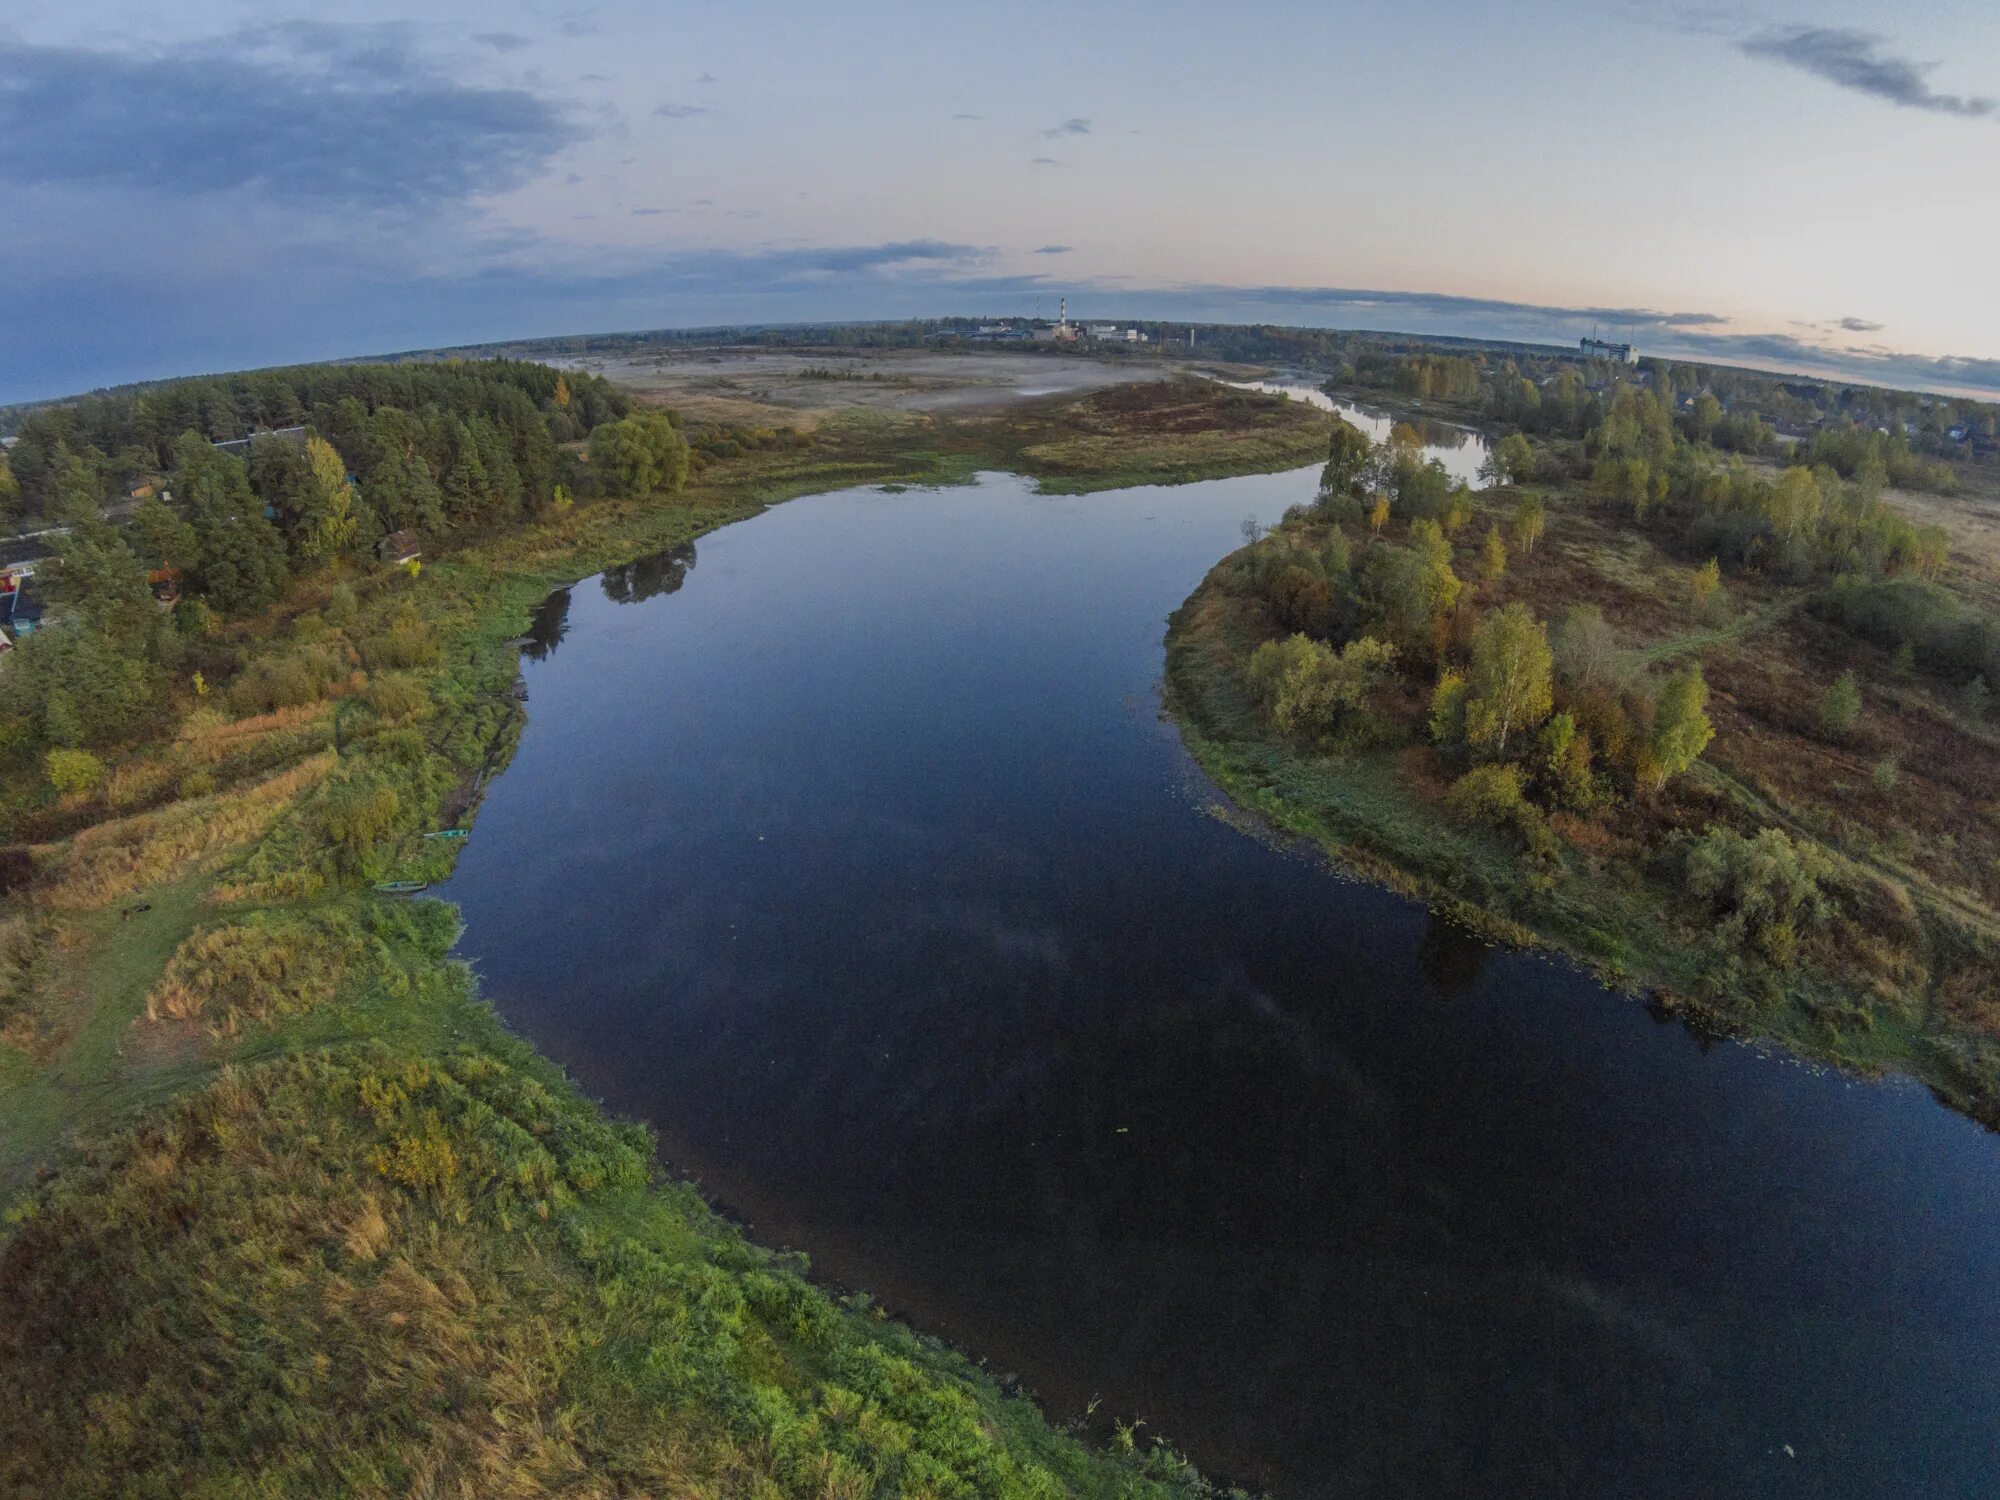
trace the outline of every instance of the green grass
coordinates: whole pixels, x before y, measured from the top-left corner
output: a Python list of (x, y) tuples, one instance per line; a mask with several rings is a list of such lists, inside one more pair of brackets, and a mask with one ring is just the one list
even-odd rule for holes
[[(174, 950), (193, 928), (204, 881), (193, 877), (146, 892), (140, 901), (118, 905), (77, 920), (73, 939), (82, 963), (59, 981), (55, 1014), (46, 1018), (59, 1039), (48, 1057), (38, 1062), (15, 1049), (3, 1049), (15, 1058), (0, 1086), (0, 1202), (25, 1183), (36, 1167), (50, 1159), (68, 1133), (105, 1126), (166, 1097), (200, 1075), (201, 1064), (131, 1055), (132, 1028), (146, 995)], [(122, 918), (123, 905), (149, 904), (150, 910)]]
[[(343, 1495), (1144, 1496), (1209, 1492), (1164, 1444), (1090, 1447), (951, 1350), (811, 1284), (802, 1258), (761, 1251), (658, 1169), (645, 1131), (612, 1123), (497, 1020), (449, 949), (457, 930), (452, 907), (373, 895), (372, 881), (447, 875), (460, 845), (421, 835), (477, 819), (461, 790), (502, 770), (519, 733), (517, 638), (551, 587), (679, 543), (796, 495), (861, 483), (953, 484), (1006, 459), (985, 437), (915, 419), (861, 412), (828, 425), (815, 449), (763, 452), (715, 470), (672, 502), (607, 502), (465, 543), (412, 578), (378, 572), (353, 579), (363, 617), (345, 629), (360, 645), (397, 617), (431, 707), (400, 728), (376, 724), (356, 701), (337, 704), (340, 755), (255, 841), (169, 883), (64, 913), (66, 972), (40, 1053), (0, 1047), (0, 1404), (10, 1412), (0, 1491), (24, 1496)], [(329, 832), (340, 799), (369, 786), (393, 790), (395, 814), (349, 847)], [(182, 1020), (143, 1018), (182, 945), (200, 960), (180, 968)], [(285, 650), (283, 606), (255, 639)], [(326, 741), (294, 735), (300, 755)]]

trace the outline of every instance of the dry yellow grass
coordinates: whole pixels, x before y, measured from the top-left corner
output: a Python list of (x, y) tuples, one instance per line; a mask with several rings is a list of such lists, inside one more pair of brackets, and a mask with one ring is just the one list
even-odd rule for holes
[(264, 832), (298, 794), (328, 774), (338, 760), (327, 750), (245, 789), (207, 796), (92, 827), (77, 835), (59, 866), (60, 872), (48, 899), (58, 906), (95, 907), (186, 872), (189, 867), (249, 842)]
[(270, 915), (205, 927), (190, 935), (178, 948), (145, 1003), (146, 1017), (153, 1021), (206, 1019), (219, 1034), (235, 1035), (245, 1020), (263, 1021), (304, 1011), (331, 999), (362, 948), (358, 934), (344, 923), (308, 914)]
[(166, 800), (177, 793), (188, 776), (206, 771), (223, 778), (272, 765), (323, 745), (330, 727), (331, 705), (322, 701), (230, 721), (211, 711), (196, 712), (182, 727), (176, 739), (160, 751), (131, 758), (116, 766), (101, 791), (105, 808), (116, 811)]
[(248, 737), (258, 737), (280, 730), (294, 729), (326, 718), (331, 712), (328, 702), (315, 702), (232, 720), (202, 715), (192, 717), (183, 727), (178, 741), (202, 759), (214, 761), (224, 758), (236, 743)]

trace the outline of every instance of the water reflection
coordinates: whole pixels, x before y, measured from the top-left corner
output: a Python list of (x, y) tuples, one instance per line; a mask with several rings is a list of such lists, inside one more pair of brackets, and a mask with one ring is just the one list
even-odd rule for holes
[(529, 629), (521, 644), (522, 656), (533, 661), (545, 661), (554, 653), (567, 634), (572, 591), (567, 587), (554, 590), (535, 610), (531, 616)]
[(1483, 483), (1480, 471), (1491, 450), (1482, 435), (1471, 429), (1412, 413), (1397, 413), (1332, 397), (1315, 385), (1300, 380), (1277, 380), (1224, 383), (1303, 401), (1344, 418), (1376, 443), (1386, 443), (1396, 425), (1407, 425), (1417, 432), (1422, 444), (1422, 457), (1442, 466), (1452, 478), (1477, 487)]
[(636, 604), (680, 589), (697, 559), (693, 542), (684, 542), (633, 562), (605, 571), (601, 576), (601, 586), (606, 597), (617, 604)]
[(1492, 945), (1469, 929), (1436, 911), (1432, 911), (1418, 949), (1418, 962), (1436, 993), (1449, 997), (1463, 994), (1474, 988), (1484, 975)]

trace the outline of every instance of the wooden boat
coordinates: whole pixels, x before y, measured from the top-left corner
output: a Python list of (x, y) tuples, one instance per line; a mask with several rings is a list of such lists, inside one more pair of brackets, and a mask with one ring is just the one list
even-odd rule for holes
[(431, 882), (415, 880), (397, 880), (376, 883), (374, 889), (379, 892), (391, 894), (412, 894), (426, 890)]

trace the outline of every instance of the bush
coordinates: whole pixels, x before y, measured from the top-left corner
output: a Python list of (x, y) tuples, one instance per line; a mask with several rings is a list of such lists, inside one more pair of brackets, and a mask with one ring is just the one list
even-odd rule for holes
[(1875, 763), (1871, 770), (1871, 782), (1877, 791), (1885, 794), (1893, 792), (1900, 783), (1900, 770), (1898, 758), (1891, 754), (1883, 757)]
[(1830, 739), (1843, 740), (1849, 737), (1860, 719), (1862, 700), (1855, 674), (1849, 671), (1843, 673), (1828, 689), (1820, 704), (1819, 719), (1821, 730)]
[(394, 786), (368, 778), (356, 777), (330, 790), (321, 808), (322, 827), (338, 868), (348, 875), (364, 873), (377, 847), (395, 837), (402, 802)]
[(1282, 735), (1312, 745), (1329, 738), (1364, 701), (1383, 673), (1395, 660), (1395, 648), (1368, 637), (1359, 638), (1338, 652), (1301, 634), (1282, 641), (1266, 642), (1253, 654), (1249, 669), (1251, 681)]
[(1514, 764), (1490, 763), (1474, 767), (1458, 779), (1447, 794), (1447, 805), (1454, 813), (1468, 821), (1498, 827), (1516, 826), (1523, 814), (1533, 810), (1527, 802), (1521, 772)]
[(45, 770), (50, 783), (60, 795), (84, 795), (96, 789), (103, 781), (108, 771), (102, 759), (86, 750), (58, 748), (49, 751), (44, 760)]
[(386, 725), (427, 717), (433, 712), (432, 698), (419, 679), (404, 673), (390, 672), (374, 676), (363, 691), (362, 698), (368, 709)]
[(1327, 581), (1304, 567), (1292, 563), (1279, 571), (1269, 591), (1270, 601), (1281, 624), (1294, 631), (1311, 632), (1324, 630), (1331, 594)]
[(332, 644), (311, 644), (255, 661), (231, 684), (226, 695), (229, 707), (237, 716), (250, 716), (322, 701), (351, 675), (352, 665), (343, 648)]
[(1833, 910), (1823, 888), (1835, 878), (1833, 860), (1817, 844), (1794, 842), (1782, 829), (1766, 828), (1750, 839), (1729, 828), (1715, 826), (1689, 846), (1684, 874), (1688, 889), (1720, 923), (1716, 933), (1725, 943), (1750, 941), (1773, 963), (1781, 967), (1791, 963), (1799, 932), (1825, 920)]
[(1510, 763), (1485, 763), (1473, 768), (1455, 782), (1447, 795), (1447, 807), (1466, 821), (1516, 833), (1530, 855), (1548, 865), (1560, 861), (1561, 845), (1540, 810), (1527, 800), (1523, 775), (1519, 767)]

